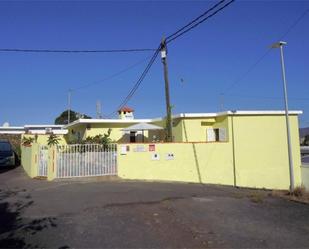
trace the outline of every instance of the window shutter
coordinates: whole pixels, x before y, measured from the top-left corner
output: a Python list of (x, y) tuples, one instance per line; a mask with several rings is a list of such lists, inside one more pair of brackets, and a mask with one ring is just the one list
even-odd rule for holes
[(219, 141), (227, 141), (226, 134), (226, 129), (224, 128), (219, 128)]
[(208, 128), (207, 131), (207, 140), (208, 142), (212, 142), (216, 141), (216, 139), (215, 130), (212, 128)]

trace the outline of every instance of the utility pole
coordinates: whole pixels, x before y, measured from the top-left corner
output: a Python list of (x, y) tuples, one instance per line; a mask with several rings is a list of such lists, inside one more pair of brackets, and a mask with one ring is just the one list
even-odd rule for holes
[(287, 89), (286, 77), (283, 50), (283, 46), (287, 44), (287, 42), (281, 41), (278, 42), (273, 44), (271, 48), (280, 48), (281, 65), (282, 71), (283, 86), (284, 96), (285, 111), (286, 123), (287, 134), (288, 154), (289, 163), (290, 183), (290, 192), (294, 192), (294, 178), (293, 161), (292, 154), (291, 139), (290, 132), (289, 115)]
[(71, 91), (72, 93), (71, 89), (69, 89), (68, 94), (68, 108), (67, 106), (68, 111), (67, 109), (68, 116), (67, 121), (69, 125), (70, 122), (70, 117), (71, 103)]
[(100, 119), (102, 118), (102, 115), (101, 108), (102, 110), (101, 106), (102, 108), (100, 100), (97, 100), (96, 105), (96, 117)]
[(220, 111), (224, 111), (224, 95), (222, 92), (220, 95)]
[(161, 59), (163, 64), (164, 70), (165, 89), (166, 107), (166, 124), (167, 136), (166, 138), (167, 142), (172, 142), (173, 138), (172, 133), (172, 126), (171, 107), (170, 102), (169, 83), (168, 75), (167, 56), (167, 47), (166, 40), (167, 39), (163, 38), (161, 44)]

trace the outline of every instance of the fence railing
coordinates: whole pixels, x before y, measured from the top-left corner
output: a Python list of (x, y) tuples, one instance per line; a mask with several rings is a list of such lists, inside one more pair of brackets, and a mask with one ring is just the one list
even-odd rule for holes
[(40, 176), (47, 177), (48, 163), (48, 147), (43, 145), (39, 145), (38, 148), (38, 160), (37, 175)]
[(117, 145), (115, 144), (102, 145), (98, 144), (78, 144), (74, 145), (57, 145), (56, 162), (57, 166), (56, 177), (59, 178), (84, 177), (92, 176), (117, 175)]

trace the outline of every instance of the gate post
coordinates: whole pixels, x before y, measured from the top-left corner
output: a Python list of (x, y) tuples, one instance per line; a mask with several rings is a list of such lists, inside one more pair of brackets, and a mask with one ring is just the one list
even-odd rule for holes
[(38, 176), (38, 163), (39, 157), (38, 159), (39, 153), (39, 147), (38, 143), (33, 143), (31, 147), (31, 162), (30, 175), (32, 178)]
[(56, 177), (57, 168), (56, 151), (56, 146), (50, 146), (48, 149), (48, 163), (47, 168), (48, 166), (47, 175), (47, 180), (50, 181), (54, 180)]

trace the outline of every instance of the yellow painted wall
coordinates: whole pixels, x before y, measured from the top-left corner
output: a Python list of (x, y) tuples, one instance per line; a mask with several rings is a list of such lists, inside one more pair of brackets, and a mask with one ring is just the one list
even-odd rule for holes
[(33, 143), (30, 147), (21, 146), (21, 160), (22, 166), (26, 173), (32, 178), (36, 176), (37, 176), (37, 171), (38, 161), (37, 163), (38, 157), (38, 145), (37, 143)]
[[(37, 138), (35, 142), (42, 145), (47, 145), (47, 143), (49, 135), (47, 134), (39, 134), (38, 133)], [(59, 144), (62, 145), (66, 144), (66, 140), (64, 136), (65, 135), (57, 135), (57, 136), (60, 140), (59, 139)], [(25, 137), (31, 137), (35, 139), (35, 135), (31, 134), (22, 134), (22, 138)]]
[[(289, 189), (289, 169), (285, 118), (282, 114), (281, 116), (239, 116), (229, 117), (230, 127), (232, 126), (232, 118), (234, 123), (235, 154), (236, 176), (237, 186), (262, 188)], [(290, 116), (291, 132), (293, 155), (295, 185), (301, 185), (300, 158), (300, 152), (298, 128), (298, 121), (297, 116)]]
[(213, 127), (214, 128), (226, 128), (228, 134), (228, 120), (226, 116), (223, 117), (211, 118), (182, 118), (181, 121), (182, 134), (177, 136), (176, 142), (206, 142), (207, 135), (207, 128)]
[[(289, 189), (289, 172), (285, 122), (284, 116), (233, 116), (234, 138), (234, 145), (233, 147), (232, 124), (232, 117), (221, 117), (212, 127), (227, 127), (227, 142), (199, 143), (160, 143), (156, 144), (156, 151), (160, 156), (160, 160), (150, 160), (153, 152), (149, 152), (147, 144), (142, 145), (130, 144), (130, 151), (125, 155), (121, 155), (121, 144), (118, 149), (119, 176), (128, 179), (162, 180), (192, 182), (213, 183), (230, 185), (234, 185), (234, 164), (235, 170), (236, 186), (245, 187), (275, 189)], [(298, 141), (298, 121), (297, 116), (290, 116), (291, 127), (295, 185), (300, 187), (301, 183), (300, 158), (300, 149)], [(200, 139), (206, 127), (198, 128), (202, 120), (195, 120), (186, 121), (182, 124), (186, 126), (188, 134), (183, 136), (193, 139)], [(166, 153), (172, 153), (176, 156), (174, 160), (165, 160)], [(146, 152), (133, 152), (137, 146), (145, 146)]]
[[(123, 136), (123, 131), (120, 130), (124, 128), (130, 126), (130, 124), (116, 124), (118, 123), (110, 124), (106, 124), (102, 123), (104, 124), (92, 124), (90, 125), (90, 129), (86, 129), (85, 136), (86, 137), (91, 136), (95, 136), (100, 134), (103, 135), (108, 133), (109, 128), (113, 129), (111, 131), (110, 138), (113, 140), (111, 141), (122, 142), (120, 141), (128, 138)], [(125, 141), (128, 142), (129, 140)]]
[[(130, 134), (128, 133), (126, 134), (121, 130), (134, 124), (132, 123), (100, 123), (96, 124), (89, 124), (88, 127), (84, 124), (79, 124), (71, 128), (69, 128), (69, 132), (67, 136), (66, 137), (68, 141), (69, 141), (71, 137), (77, 136), (77, 132), (80, 132), (82, 140), (83, 139), (85, 139), (90, 136), (93, 137), (97, 135), (102, 135), (107, 134), (109, 129), (111, 128), (111, 132), (110, 137), (113, 142), (122, 143), (128, 143), (130, 140)], [(163, 141), (162, 136), (163, 138), (164, 132), (162, 131), (144, 131), (144, 142), (152, 142), (153, 140), (152, 139), (154, 135), (157, 137), (158, 141)], [(142, 142), (143, 140), (141, 131), (137, 136), (137, 142)], [(74, 130), (74, 134), (72, 134), (72, 129)]]
[(86, 125), (84, 124), (78, 124), (76, 125), (68, 128), (68, 134), (67, 134), (64, 136), (68, 144), (70, 141), (77, 140), (79, 136), (82, 140), (86, 138), (86, 134), (85, 133), (86, 129)]
[[(121, 155), (121, 145), (118, 146), (118, 175), (123, 178), (128, 179), (136, 179), (177, 181), (203, 183), (211, 183), (231, 185), (233, 184), (233, 180), (232, 173), (233, 173), (231, 151), (228, 143), (159, 143), (154, 145), (156, 146), (156, 153), (160, 155), (160, 160), (151, 160), (151, 157), (154, 152), (148, 152), (148, 144), (130, 144), (130, 151), (125, 155)], [(147, 152), (134, 152), (134, 149), (138, 146), (144, 146)], [(176, 156), (174, 160), (166, 160), (166, 153), (172, 153)], [(226, 156), (222, 156), (223, 152)]]

